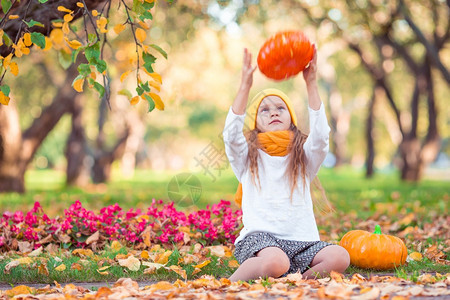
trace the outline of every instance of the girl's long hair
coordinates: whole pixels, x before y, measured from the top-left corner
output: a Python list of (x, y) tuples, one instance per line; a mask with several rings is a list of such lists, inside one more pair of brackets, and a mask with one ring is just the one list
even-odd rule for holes
[[(306, 181), (305, 181), (307, 161), (303, 146), (308, 136), (302, 132), (292, 123), (289, 130), (293, 132), (293, 139), (288, 149), (289, 156), (288, 161), (288, 166), (286, 170), (286, 175), (290, 183), (291, 195), (291, 199), (298, 182), (299, 174), (301, 175), (303, 187), (303, 190), (305, 190)], [(262, 148), (258, 140), (258, 134), (262, 132), (256, 128), (245, 133), (248, 145), (248, 160), (247, 160), (253, 184), (260, 186), (258, 167), (258, 162), (259, 154), (257, 150)], [(324, 215), (334, 211), (333, 205), (328, 201), (324, 190), (319, 180), (316, 176), (310, 183), (311, 196), (314, 203), (314, 209), (318, 212)]]
[[(286, 174), (290, 183), (291, 197), (297, 185), (299, 174), (301, 174), (304, 187), (305, 185), (306, 163), (306, 157), (304, 151), (303, 146), (307, 138), (307, 135), (303, 133), (292, 123), (289, 130), (293, 132), (293, 139), (288, 149), (288, 153), (290, 153), (288, 160), (288, 166), (286, 170)], [(259, 154), (257, 150), (261, 148), (257, 136), (261, 131), (256, 128), (246, 133), (246, 135), (248, 146), (248, 164), (252, 178), (252, 182), (256, 185), (257, 180), (260, 185), (258, 171), (258, 162)]]

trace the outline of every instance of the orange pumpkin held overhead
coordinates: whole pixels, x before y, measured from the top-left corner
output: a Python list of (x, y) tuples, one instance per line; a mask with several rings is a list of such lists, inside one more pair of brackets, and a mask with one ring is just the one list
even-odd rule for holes
[(347, 250), (350, 256), (351, 264), (358, 267), (382, 270), (392, 269), (405, 263), (407, 256), (407, 248), (401, 239), (394, 236), (382, 234), (379, 225), (376, 225), (374, 233), (361, 230), (354, 230), (350, 231), (344, 235), (339, 244)]
[(284, 31), (276, 34), (267, 40), (260, 49), (257, 60), (258, 66), (261, 72), (268, 77), (275, 80), (283, 80), (292, 77), (305, 69), (313, 57), (314, 52), (314, 48), (307, 37), (300, 31)]

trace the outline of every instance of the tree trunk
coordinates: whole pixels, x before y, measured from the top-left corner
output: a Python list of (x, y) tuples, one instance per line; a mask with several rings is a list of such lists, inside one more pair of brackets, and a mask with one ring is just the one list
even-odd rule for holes
[(12, 100), (8, 106), (0, 105), (0, 188), (0, 192), (16, 192), (25, 193), (24, 178), (25, 172), (35, 153), (45, 138), (58, 122), (63, 115), (71, 109), (73, 100), (78, 93), (72, 88), (71, 84), (78, 73), (77, 68), (77, 64), (73, 64), (66, 72), (66, 80), (58, 90), (51, 104), (44, 109), (40, 117), (34, 120), (30, 127), (22, 133), (20, 129), (19, 115)]
[(65, 153), (67, 162), (66, 177), (66, 184), (70, 186), (85, 186), (89, 180), (89, 171), (86, 166), (86, 161), (87, 157), (86, 152), (86, 142), (84, 130), (82, 122), (82, 113), (83, 109), (81, 97), (79, 95), (74, 101), (72, 112), (72, 128), (68, 139)]
[(104, 125), (106, 121), (106, 116), (108, 112), (107, 102), (105, 98), (103, 98), (100, 103), (99, 109), (98, 126), (98, 133), (96, 141), (96, 148), (94, 151), (94, 162), (91, 175), (93, 183), (103, 183), (107, 182), (110, 178), (111, 168), (112, 163), (123, 155), (129, 134), (131, 130), (127, 127), (121, 138), (117, 141), (115, 146), (110, 150), (106, 150), (105, 140)]
[(97, 184), (99, 183), (103, 183), (107, 182), (110, 178), (111, 170), (111, 166), (114, 161), (119, 158), (123, 155), (126, 143), (129, 136), (129, 130), (127, 130), (122, 137), (118, 140), (116, 144), (111, 151), (107, 151), (103, 150), (99, 152), (94, 158), (94, 163), (92, 171), (92, 181)]
[(0, 105), (0, 192), (16, 192), (21, 193), (25, 192), (24, 177), (25, 172), (21, 158), (22, 134), (20, 130), (19, 117), (17, 109), (14, 101), (11, 101), (8, 106)]
[(374, 109), (376, 98), (377, 90), (377, 86), (375, 85), (368, 109), (368, 114), (366, 126), (367, 149), (366, 164), (366, 178), (372, 178), (374, 173), (374, 161), (375, 157), (374, 140), (373, 136), (374, 118)]

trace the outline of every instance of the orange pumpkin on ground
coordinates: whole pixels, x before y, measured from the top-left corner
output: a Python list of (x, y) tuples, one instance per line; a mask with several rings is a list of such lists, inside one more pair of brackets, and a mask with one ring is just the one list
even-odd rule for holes
[(404, 264), (407, 257), (407, 249), (403, 241), (399, 238), (394, 236), (382, 234), (379, 225), (376, 225), (374, 233), (361, 230), (354, 230), (350, 231), (344, 235), (340, 242), (340, 246), (344, 247), (348, 251), (352, 265), (363, 268), (368, 268), (382, 270), (388, 270)]
[(313, 57), (314, 52), (314, 48), (306, 36), (300, 31), (287, 31), (278, 33), (267, 40), (260, 49), (257, 59), (258, 67), (263, 74), (268, 77), (275, 80), (283, 80), (293, 76), (304, 70)]

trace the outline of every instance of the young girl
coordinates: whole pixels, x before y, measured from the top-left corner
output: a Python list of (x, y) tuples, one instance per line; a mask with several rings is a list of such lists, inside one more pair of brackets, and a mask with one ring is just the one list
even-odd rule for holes
[[(228, 114), (223, 134), (226, 153), (242, 189), (243, 228), (235, 243), (236, 247), (234, 255), (241, 265), (230, 278), (231, 281), (248, 280), (268, 276), (276, 278), (288, 273), (301, 272), (305, 278), (327, 275), (331, 271), (344, 272), (349, 265), (350, 260), (347, 251), (342, 247), (321, 241), (315, 220), (309, 187), (329, 149), (329, 129), (324, 108), (319, 96), (316, 82), (317, 54), (314, 45), (314, 56), (308, 68), (302, 72), (308, 91), (310, 132), (308, 136), (302, 133), (297, 127), (297, 119), (289, 98), (283, 92), (273, 89), (265, 90), (257, 94), (250, 103), (247, 103), (250, 89), (253, 83), (253, 75), (256, 68), (252, 66), (252, 56), (245, 48), (241, 84), (237, 95)], [(243, 133), (244, 122), (250, 131), (246, 138)]]

